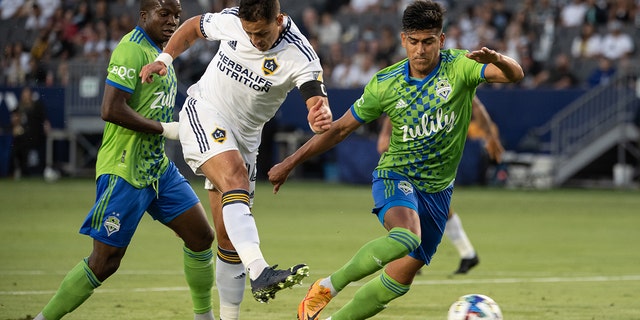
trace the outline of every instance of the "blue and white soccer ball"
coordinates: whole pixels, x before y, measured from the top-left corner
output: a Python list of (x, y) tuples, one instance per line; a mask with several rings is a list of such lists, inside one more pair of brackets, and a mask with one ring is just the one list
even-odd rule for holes
[(503, 318), (501, 310), (497, 303), (491, 298), (485, 295), (479, 294), (469, 294), (460, 297), (450, 306), (448, 313), (448, 320), (502, 320)]

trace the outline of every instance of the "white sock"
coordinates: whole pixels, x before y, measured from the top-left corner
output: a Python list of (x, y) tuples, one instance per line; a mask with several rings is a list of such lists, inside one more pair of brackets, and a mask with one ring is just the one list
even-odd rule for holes
[(457, 214), (453, 213), (452, 217), (448, 220), (445, 229), (445, 234), (456, 248), (459, 254), (462, 259), (468, 259), (473, 258), (476, 254), (474, 248), (471, 243), (466, 234), (462, 225), (461, 220)]
[(201, 314), (194, 314), (194, 320), (215, 320), (215, 318), (211, 310), (209, 312)]
[(334, 287), (331, 281), (331, 278), (329, 277), (322, 279), (319, 284), (324, 287), (327, 288), (329, 288), (331, 293), (332, 297), (334, 297), (339, 293)]
[[(233, 263), (222, 261), (218, 255), (216, 262), (216, 285), (219, 296), (219, 301), (220, 319), (225, 320), (238, 320), (239, 316), (240, 305), (243, 299), (246, 281), (246, 276), (244, 267), (242, 263)], [(219, 248), (218, 251), (223, 250), (225, 256), (230, 254), (236, 258), (237, 258), (237, 253), (231, 251), (227, 251)]]
[(44, 317), (42, 313), (40, 313), (33, 319), (36, 320), (46, 320), (46, 318)]
[(242, 261), (249, 271), (250, 279), (255, 280), (264, 268), (268, 266), (263, 256), (259, 246), (260, 242), (257, 228), (254, 218), (251, 213), (248, 203), (234, 202), (236, 203), (223, 204), (222, 212), (226, 230), (231, 241)]

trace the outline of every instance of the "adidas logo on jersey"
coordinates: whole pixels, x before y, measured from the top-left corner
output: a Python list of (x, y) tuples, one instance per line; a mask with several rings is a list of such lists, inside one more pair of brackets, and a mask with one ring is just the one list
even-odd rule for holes
[(396, 104), (395, 108), (398, 109), (402, 109), (407, 107), (407, 103), (403, 100), (398, 100), (398, 102)]
[(233, 40), (234, 41), (229, 41), (227, 42), (230, 48), (231, 48), (235, 51), (236, 49), (237, 41)]

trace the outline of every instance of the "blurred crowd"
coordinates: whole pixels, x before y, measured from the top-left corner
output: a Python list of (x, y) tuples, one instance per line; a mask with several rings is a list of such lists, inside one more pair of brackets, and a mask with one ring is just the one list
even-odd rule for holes
[[(516, 86), (528, 88), (549, 87), (557, 89), (594, 86), (604, 82), (625, 66), (640, 61), (640, 0), (465, 0), (441, 0), (448, 12), (445, 47), (473, 50), (484, 46), (497, 49), (517, 59), (525, 69), (526, 79)], [(4, 51), (0, 61), (2, 68), (0, 86), (63, 86), (68, 83), (69, 61), (107, 62), (111, 51), (123, 35), (134, 27), (137, 21), (138, 2), (131, 0), (21, 0), (0, 0), (0, 27), (7, 36), (0, 41)], [(403, 57), (399, 36), (400, 15), (409, 0), (365, 0), (307, 1), (281, 0), (282, 10), (291, 15), (319, 53), (325, 72), (325, 81), (329, 87), (340, 88), (362, 87), (378, 69), (396, 62)], [(177, 60), (176, 65), (183, 84), (188, 85), (198, 78), (217, 49), (217, 43), (200, 42)], [(235, 5), (235, 1), (222, 0), (183, 1), (183, 20), (206, 11), (216, 11)]]

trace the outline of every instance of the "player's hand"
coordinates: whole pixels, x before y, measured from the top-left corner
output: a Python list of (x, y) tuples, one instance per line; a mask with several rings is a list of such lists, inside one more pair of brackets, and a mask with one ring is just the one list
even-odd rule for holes
[(484, 64), (494, 63), (500, 60), (500, 54), (494, 50), (489, 49), (486, 47), (482, 47), (481, 49), (470, 52), (465, 55), (468, 58)]
[(279, 190), (281, 185), (283, 185), (287, 179), (292, 169), (287, 169), (283, 163), (278, 163), (271, 168), (268, 172), (268, 177), (270, 181), (274, 187), (272, 192), (276, 195)]
[(161, 76), (165, 76), (168, 73), (166, 65), (160, 61), (155, 61), (142, 67), (139, 75), (141, 79), (142, 83), (153, 83), (153, 74), (157, 74)]
[(326, 98), (324, 99), (319, 99), (309, 110), (308, 117), (307, 117), (309, 125), (311, 129), (314, 133), (319, 134), (329, 130), (333, 121), (331, 111), (329, 106), (325, 104)]

